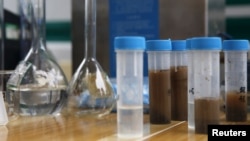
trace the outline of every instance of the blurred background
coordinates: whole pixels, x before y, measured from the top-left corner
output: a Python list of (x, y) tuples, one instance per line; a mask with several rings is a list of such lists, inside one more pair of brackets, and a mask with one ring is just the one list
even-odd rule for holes
[[(196, 36), (220, 36), (227, 39), (235, 38), (238, 39), (250, 39), (250, 0), (194, 0), (190, 1), (176, 0), (113, 0), (97, 0), (97, 59), (103, 68), (111, 77), (115, 77), (115, 55), (112, 41), (115, 36), (124, 35), (141, 35), (146, 37), (146, 39), (169, 39), (184, 39)], [(47, 47), (56, 58), (63, 69), (68, 79), (70, 79), (84, 57), (84, 0), (46, 0), (46, 31)], [(17, 55), (12, 55), (12, 65), (8, 67), (12, 69), (27, 52), (29, 48), (29, 41), (23, 41), (29, 38), (21, 36), (21, 21), (18, 0), (4, 0), (5, 15), (6, 47), (11, 48), (10, 52)], [(147, 71), (143, 73), (147, 76)], [(148, 67), (145, 63), (144, 68)]]

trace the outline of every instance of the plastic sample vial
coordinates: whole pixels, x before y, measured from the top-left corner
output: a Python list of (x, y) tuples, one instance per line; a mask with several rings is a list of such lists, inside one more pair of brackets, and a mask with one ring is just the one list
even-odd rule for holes
[(148, 60), (148, 65), (149, 87), (149, 105), (150, 123), (153, 124), (166, 124), (171, 122), (171, 88), (170, 67), (170, 57), (172, 48), (170, 40), (148, 40), (146, 43), (147, 48)]
[(116, 53), (116, 67), (117, 73), (116, 71), (117, 85), (117, 94), (118, 98), (117, 103), (117, 122), (118, 138), (137, 138), (143, 136), (143, 55), (145, 50), (145, 46), (146, 42), (144, 37), (136, 36), (119, 36), (115, 38), (114, 44)]
[(172, 43), (171, 63), (171, 88), (172, 92), (171, 97), (171, 112), (172, 120), (187, 120), (187, 88), (188, 82), (187, 78), (188, 74), (188, 65), (186, 45), (186, 40), (173, 40)]
[(222, 43), (221, 38), (217, 37), (196, 37), (191, 40), (192, 47), (193, 51), (193, 55), (192, 60), (193, 58), (194, 87), (195, 95), (194, 99), (195, 111), (195, 133), (207, 134), (207, 128), (208, 124), (219, 124), (220, 108), (221, 103), (220, 94), (220, 80), (219, 82), (220, 76), (220, 52), (222, 48)]
[(193, 64), (192, 53), (191, 42), (192, 38), (188, 38), (187, 40), (186, 38), (186, 45), (188, 57), (188, 87), (187, 98), (188, 96), (187, 100), (188, 106), (188, 116), (187, 114), (188, 128), (190, 129), (194, 129), (195, 125), (194, 118), (194, 79), (193, 66), (194, 68)]
[(223, 48), (225, 59), (225, 95), (226, 119), (227, 121), (238, 122), (243, 122), (247, 120), (247, 53), (249, 49), (249, 44), (248, 40), (224, 40), (223, 43)]

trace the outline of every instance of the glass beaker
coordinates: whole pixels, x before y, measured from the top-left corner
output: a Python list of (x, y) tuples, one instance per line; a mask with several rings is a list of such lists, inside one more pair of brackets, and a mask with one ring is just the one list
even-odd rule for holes
[[(17, 111), (14, 111), (24, 116), (42, 115), (46, 115), (50, 114), (55, 115), (59, 114), (67, 99), (67, 95), (66, 90), (68, 83), (65, 75), (61, 68), (56, 61), (52, 54), (48, 51), (46, 47), (45, 28), (45, 0), (25, 0), (26, 3), (23, 8), (27, 10), (27, 18), (31, 24), (32, 28), (32, 39), (31, 48), (28, 53), (25, 57), (17, 66), (14, 73), (11, 77), (11, 81), (8, 81), (7, 86), (7, 90), (10, 95), (14, 95), (15, 99), (19, 100), (13, 105)], [(20, 75), (19, 82), (14, 78), (17, 77)]]
[(67, 109), (68, 113), (72, 113), (77, 116), (92, 115), (99, 117), (103, 116), (110, 113), (115, 104), (116, 100), (115, 98), (114, 91), (109, 78), (105, 71), (101, 67), (101, 66), (96, 59), (96, 0), (85, 0), (85, 52), (84, 57), (81, 63), (74, 74), (70, 82), (68, 90), (69, 95), (69, 99), (67, 105)]

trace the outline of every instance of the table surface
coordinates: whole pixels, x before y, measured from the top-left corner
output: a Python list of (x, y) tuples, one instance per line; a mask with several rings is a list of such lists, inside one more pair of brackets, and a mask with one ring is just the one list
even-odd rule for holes
[[(99, 141), (122, 141), (125, 139), (119, 139), (117, 136), (116, 118), (116, 114), (112, 113), (102, 118), (96, 118), (88, 116), (83, 117), (67, 116), (59, 116), (25, 117), (19, 117), (17, 120), (9, 122), (6, 126), (0, 126), (0, 140), (3, 141), (67, 141), (80, 141), (84, 140)], [(144, 132), (143, 136), (137, 140), (144, 140), (148, 141), (152, 140), (177, 141), (207, 141), (207, 134), (195, 134), (194, 131), (187, 129), (187, 121), (172, 121), (169, 124), (155, 125), (149, 123), (149, 115), (145, 114), (144, 117)], [(250, 117), (248, 114), (248, 119), (246, 123), (250, 125)]]

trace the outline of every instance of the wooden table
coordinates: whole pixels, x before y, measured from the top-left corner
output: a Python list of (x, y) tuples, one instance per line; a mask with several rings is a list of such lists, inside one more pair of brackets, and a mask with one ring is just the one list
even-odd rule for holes
[[(91, 141), (124, 141), (117, 137), (116, 114), (113, 113), (101, 119), (90, 117), (80, 117), (82, 118), (71, 116), (54, 116), (32, 117), (19, 117), (17, 120), (9, 122), (6, 126), (0, 126), (0, 141), (84, 141), (82, 140)], [(145, 140), (149, 141), (153, 140), (176, 141), (207, 141), (207, 134), (195, 134), (194, 131), (188, 130), (186, 121), (173, 121), (169, 124), (161, 125), (155, 125), (149, 124), (149, 116), (145, 114), (144, 117), (144, 133), (143, 137), (137, 140)], [(247, 124), (250, 124), (249, 118)]]

